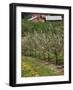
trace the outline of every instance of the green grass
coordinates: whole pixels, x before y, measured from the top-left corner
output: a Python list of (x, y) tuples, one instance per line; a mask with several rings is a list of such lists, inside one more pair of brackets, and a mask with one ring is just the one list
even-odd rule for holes
[(38, 60), (40, 59), (30, 57), (22, 56), (21, 69), (21, 76), (24, 77), (31, 77), (36, 76), (34, 77), (39, 76), (52, 76), (61, 75), (54, 70), (51, 70), (51, 68), (49, 68), (49, 66), (41, 62), (41, 60)]
[[(27, 31), (28, 32), (32, 33), (36, 30), (38, 33), (42, 31), (43, 33), (46, 32), (50, 31), (51, 30), (53, 32), (57, 34), (57, 31), (59, 33), (63, 33), (64, 27), (64, 22), (62, 21), (48, 21), (50, 22), (46, 21), (45, 23), (41, 22), (36, 23), (36, 22), (29, 21), (22, 19), (22, 36), (27, 35)], [(25, 32), (25, 33), (24, 34), (24, 32)]]

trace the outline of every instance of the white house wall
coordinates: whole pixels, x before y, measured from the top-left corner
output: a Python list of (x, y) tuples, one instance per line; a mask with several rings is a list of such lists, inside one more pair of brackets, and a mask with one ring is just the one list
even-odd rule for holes
[(46, 20), (62, 20), (62, 16), (48, 16), (50, 15), (46, 16)]

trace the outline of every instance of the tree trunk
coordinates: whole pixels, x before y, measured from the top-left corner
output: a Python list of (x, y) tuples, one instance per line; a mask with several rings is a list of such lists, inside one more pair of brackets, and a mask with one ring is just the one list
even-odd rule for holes
[(48, 63), (50, 61), (49, 54), (48, 52)]
[(57, 50), (55, 48), (55, 54), (56, 62), (56, 66), (58, 63), (58, 59)]
[(43, 50), (43, 59), (45, 59), (45, 52)]

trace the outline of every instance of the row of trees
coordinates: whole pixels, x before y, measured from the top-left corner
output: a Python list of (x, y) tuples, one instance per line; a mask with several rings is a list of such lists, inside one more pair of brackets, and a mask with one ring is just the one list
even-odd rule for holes
[(22, 55), (23, 55), (39, 58), (45, 60), (52, 61), (56, 64), (64, 64), (64, 58), (63, 60), (64, 52), (63, 54), (64, 50), (63, 51), (64, 47), (63, 49), (64, 44), (64, 38), (63, 29), (64, 31), (63, 26), (63, 21), (59, 21), (55, 22), (56, 21), (51, 22), (47, 22), (43, 23), (41, 22), (35, 23), (22, 20)]

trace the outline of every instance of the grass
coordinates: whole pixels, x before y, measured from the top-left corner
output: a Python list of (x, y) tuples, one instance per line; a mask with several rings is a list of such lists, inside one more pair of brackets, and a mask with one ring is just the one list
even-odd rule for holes
[(40, 59), (30, 57), (22, 56), (21, 69), (21, 77), (32, 77), (36, 76), (34, 77), (39, 76), (53, 76), (60, 75), (57, 71), (53, 69), (52, 71), (51, 68), (47, 65), (41, 62), (41, 60), (38, 60)]

